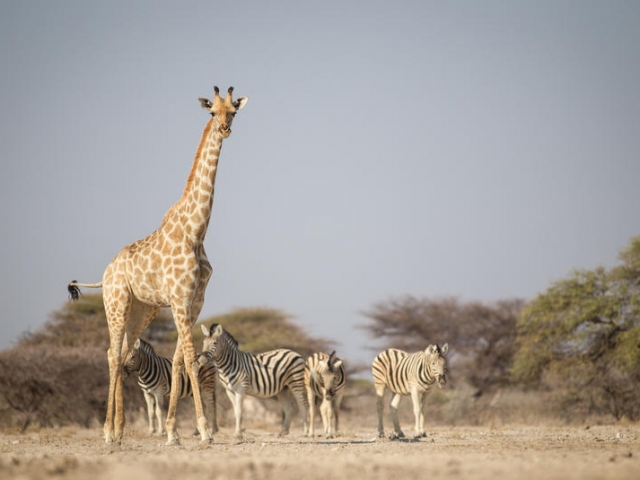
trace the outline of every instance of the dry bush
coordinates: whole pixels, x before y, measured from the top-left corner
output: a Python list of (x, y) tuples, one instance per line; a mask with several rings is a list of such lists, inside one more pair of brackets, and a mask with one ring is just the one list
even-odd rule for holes
[[(0, 352), (0, 398), (5, 407), (0, 410), (0, 424), (25, 430), (29, 425), (34, 424), (45, 427), (75, 424), (88, 427), (96, 423), (101, 424), (105, 417), (108, 391), (108, 369), (105, 352), (101, 349), (94, 347), (59, 348), (44, 345), (37, 347), (24, 347), (11, 349)], [(137, 410), (140, 401), (131, 389), (138, 386), (128, 384), (124, 393), (127, 410)]]

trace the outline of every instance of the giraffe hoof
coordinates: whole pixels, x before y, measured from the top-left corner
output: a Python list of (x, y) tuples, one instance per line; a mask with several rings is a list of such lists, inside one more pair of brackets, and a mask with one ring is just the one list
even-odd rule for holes
[(165, 445), (168, 446), (181, 446), (180, 440), (177, 438), (172, 438), (167, 441)]

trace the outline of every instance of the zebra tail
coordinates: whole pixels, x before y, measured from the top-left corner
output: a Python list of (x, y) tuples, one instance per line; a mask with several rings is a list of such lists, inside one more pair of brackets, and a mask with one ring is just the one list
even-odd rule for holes
[(91, 284), (84, 284), (74, 280), (69, 283), (67, 288), (68, 290), (70, 300), (76, 301), (80, 298), (81, 292), (79, 288), (81, 286), (87, 288), (102, 288), (102, 282)]

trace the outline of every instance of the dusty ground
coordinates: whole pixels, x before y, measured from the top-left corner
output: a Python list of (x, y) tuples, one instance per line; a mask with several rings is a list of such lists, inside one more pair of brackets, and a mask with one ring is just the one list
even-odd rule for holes
[[(200, 446), (197, 438), (189, 436), (190, 430), (181, 430), (182, 447), (166, 447), (162, 438), (148, 436), (142, 426), (134, 425), (127, 429), (122, 447), (108, 447), (103, 444), (100, 429), (46, 429), (22, 434), (0, 432), (0, 479), (131, 479), (140, 480), (185, 479), (276, 479), (280, 480), (344, 478), (361, 479), (422, 478), (500, 479), (627, 479), (640, 478), (640, 425), (575, 427), (514, 426), (486, 427), (431, 427), (427, 439), (401, 441), (379, 440), (375, 438), (375, 429), (369, 426), (345, 425), (341, 437), (330, 440), (319, 438), (314, 441), (300, 436), (300, 428), (294, 428), (290, 436), (279, 440), (272, 431), (247, 427), (246, 442), (240, 443), (231, 438), (231, 429), (223, 428), (211, 446)], [(405, 432), (409, 434), (411, 425), (406, 425)]]

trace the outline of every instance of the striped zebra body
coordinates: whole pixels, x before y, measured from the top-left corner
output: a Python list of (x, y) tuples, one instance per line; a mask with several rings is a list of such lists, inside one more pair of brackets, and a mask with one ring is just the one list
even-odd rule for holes
[(402, 396), (411, 395), (414, 412), (416, 437), (426, 436), (424, 429), (424, 416), (425, 396), (436, 382), (441, 388), (446, 382), (447, 361), (445, 357), (448, 352), (448, 343), (441, 347), (434, 345), (429, 345), (426, 350), (410, 354), (404, 351), (396, 349), (388, 349), (380, 353), (373, 361), (372, 370), (377, 399), (378, 427), (379, 437), (384, 437), (384, 433), (382, 417), (383, 411), (383, 400), (385, 391), (387, 387), (393, 394), (390, 406), (394, 427), (395, 437), (405, 437), (398, 422), (397, 409)]
[(310, 413), (308, 437), (315, 437), (315, 410), (317, 399), (321, 401), (320, 409), (324, 432), (327, 438), (332, 438), (338, 429), (339, 419), (339, 411), (346, 383), (346, 376), (342, 360), (335, 357), (335, 351), (329, 355), (323, 352), (315, 353), (307, 359), (305, 373), (305, 386), (307, 391)]
[[(172, 371), (172, 360), (156, 354), (151, 344), (139, 338), (125, 360), (124, 369), (125, 375), (138, 374), (138, 383), (143, 393), (147, 406), (150, 433), (165, 434), (165, 423), (163, 418), (166, 413), (171, 387)], [(217, 372), (215, 364), (210, 363), (200, 367), (199, 376), (200, 387), (204, 410), (209, 423), (212, 427), (211, 434), (217, 431), (215, 388)], [(180, 398), (193, 396), (192, 386), (186, 369), (182, 369), (177, 386)], [(154, 416), (157, 423), (157, 431), (154, 420)]]
[(279, 436), (289, 434), (293, 406), (287, 388), (297, 402), (304, 424), (305, 432), (308, 406), (305, 394), (304, 375), (304, 360), (299, 354), (287, 349), (279, 349), (255, 355), (239, 350), (236, 340), (218, 324), (214, 324), (209, 328), (203, 325), (202, 329), (205, 336), (202, 353), (199, 358), (201, 362), (214, 361), (218, 368), (219, 377), (233, 405), (236, 419), (236, 436), (242, 438), (243, 396), (248, 395), (262, 398), (277, 397), (284, 409), (283, 426)]

